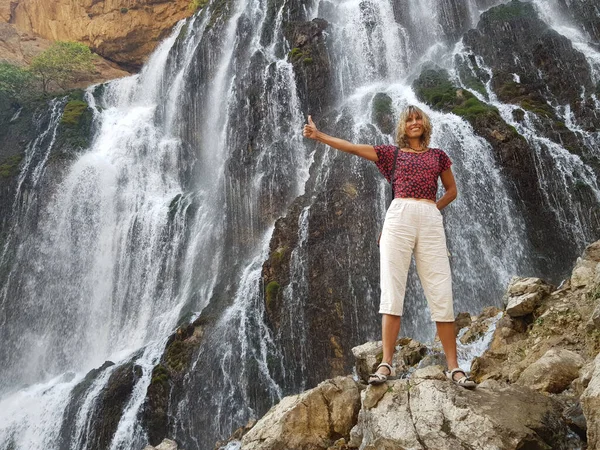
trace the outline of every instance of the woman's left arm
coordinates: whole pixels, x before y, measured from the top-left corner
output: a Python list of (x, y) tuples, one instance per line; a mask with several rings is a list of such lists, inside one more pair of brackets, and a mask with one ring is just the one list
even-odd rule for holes
[(438, 200), (436, 204), (438, 209), (441, 210), (445, 207), (455, 199), (457, 195), (457, 190), (455, 180), (451, 168), (448, 168), (440, 174), (440, 178), (445, 189), (444, 195)]

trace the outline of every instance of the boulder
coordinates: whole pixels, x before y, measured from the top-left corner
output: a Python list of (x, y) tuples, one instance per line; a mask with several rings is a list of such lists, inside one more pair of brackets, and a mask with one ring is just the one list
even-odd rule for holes
[(552, 393), (559, 393), (565, 390), (579, 375), (579, 370), (584, 364), (584, 359), (575, 352), (560, 348), (554, 349), (549, 350), (540, 358), (524, 370), (518, 378), (517, 383), (540, 391)]
[(585, 390), (581, 396), (580, 400), (587, 424), (587, 433), (588, 449), (600, 448), (600, 353), (595, 358), (593, 365), (593, 372)]
[[(392, 365), (395, 369), (398, 376), (408, 372), (409, 367), (417, 365), (425, 356), (428, 352), (427, 347), (423, 344), (410, 338), (404, 337), (396, 341), (395, 351), (392, 361)], [(375, 342), (368, 342), (360, 346), (352, 348), (352, 352), (355, 358), (355, 365), (356, 371), (359, 377), (363, 382), (367, 382), (370, 374), (376, 371), (377, 367), (382, 360), (382, 344), (380, 340)]]
[(555, 400), (524, 387), (508, 385), (490, 380), (483, 383), (475, 390), (467, 390), (445, 380), (441, 367), (428, 367), (425, 371), (417, 373), (409, 380), (392, 380), (381, 386), (367, 388), (361, 395), (363, 405), (358, 417), (357, 425), (352, 429), (349, 447), (365, 449), (393, 449), (408, 448), (415, 449), (434, 448), (438, 450), (460, 448), (495, 449), (540, 448), (557, 448), (556, 443), (565, 441), (568, 429), (561, 417), (561, 407)]
[(456, 316), (455, 321), (455, 331), (457, 335), (461, 329), (471, 325), (472, 321), (472, 319), (470, 313), (466, 312), (461, 312)]
[(571, 285), (574, 287), (591, 287), (600, 282), (600, 241), (596, 241), (586, 247), (581, 257), (577, 258), (576, 264), (571, 275)]
[(301, 394), (286, 397), (278, 404), (272, 407), (241, 440), (243, 450), (308, 448), (315, 449), (327, 449), (342, 437), (348, 436), (357, 416), (360, 406), (359, 385), (349, 377), (337, 377), (321, 383), (316, 387)]
[(539, 278), (533, 277), (513, 277), (510, 282), (504, 297), (504, 301), (506, 305), (506, 312), (512, 317), (518, 317), (523, 316), (532, 312), (538, 307), (544, 297), (554, 290), (554, 287)]
[(164, 439), (158, 446), (154, 447), (150, 445), (148, 445), (142, 450), (177, 450), (178, 446), (176, 442), (172, 440), (168, 439)]

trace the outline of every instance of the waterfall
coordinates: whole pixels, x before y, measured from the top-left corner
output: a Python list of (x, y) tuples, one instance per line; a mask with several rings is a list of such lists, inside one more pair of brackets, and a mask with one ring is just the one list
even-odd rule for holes
[[(539, 275), (525, 220), (507, 179), (494, 159), (492, 147), (466, 121), (453, 114), (442, 113), (419, 101), (410, 84), (431, 61), (448, 70), (456, 85), (467, 88), (454, 64), (468, 60), (459, 37), (478, 23), (482, 0), (408, 1), (402, 10), (389, 0), (314, 1), (303, 5), (258, 0), (214, 1), (193, 16), (178, 23), (138, 74), (86, 89), (86, 99), (95, 114), (90, 145), (59, 171), (49, 162), (65, 99), (52, 100), (45, 120), (38, 120), (39, 137), (28, 146), (18, 182), (11, 223), (0, 266), (11, 268), (1, 289), (0, 449), (142, 449), (149, 437), (142, 416), (153, 373), (175, 329), (205, 314), (208, 318), (203, 338), (177, 388), (168, 393), (168, 433), (187, 449), (208, 449), (251, 418), (260, 416), (285, 395), (311, 387), (319, 377), (344, 371), (344, 351), (369, 339), (379, 339), (377, 234), (385, 213), (387, 185), (372, 163), (302, 138), (302, 127), (306, 120), (301, 86), (284, 37), (289, 20), (327, 19), (324, 37), (330, 69), (331, 104), (321, 111), (308, 111), (323, 132), (362, 144), (393, 143), (393, 136), (373, 124), (372, 111), (376, 94), (387, 94), (396, 115), (405, 105), (416, 104), (429, 114), (434, 125), (431, 146), (444, 149), (452, 159), (459, 197), (443, 212), (453, 274), (455, 311), (479, 312), (483, 306), (498, 305), (511, 275)], [(515, 127), (535, 153), (539, 183), (547, 194), (544, 201), (578, 249), (598, 235), (588, 210), (600, 206), (597, 176), (584, 160), (541, 134), (533, 112), (517, 123), (513, 116), (514, 105), (502, 104), (488, 83), (477, 98), (497, 107), (505, 122)], [(272, 241), (281, 228), (292, 231), (287, 282), (279, 294), (280, 322), (275, 326), (265, 304), (264, 265), (273, 252)], [(414, 264), (409, 275), (402, 333), (425, 341), (434, 331)], [(596, 83), (598, 79), (598, 54), (576, 29), (570, 28), (540, 2), (535, 2), (544, 21), (569, 38), (589, 63)], [(580, 137), (590, 152), (598, 152), (598, 133), (585, 131), (567, 104), (554, 108), (569, 129)], [(104, 397), (117, 378), (129, 387), (111, 423), (105, 422)], [(582, 183), (590, 194), (586, 203), (569, 194)], [(478, 67), (492, 75), (491, 63), (478, 58)]]

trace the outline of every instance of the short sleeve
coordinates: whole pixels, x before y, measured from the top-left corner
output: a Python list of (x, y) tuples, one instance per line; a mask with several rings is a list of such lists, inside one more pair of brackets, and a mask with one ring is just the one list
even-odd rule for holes
[(388, 182), (391, 182), (391, 177), (393, 169), (394, 162), (394, 158), (396, 147), (393, 145), (387, 145), (386, 144), (373, 146), (378, 157), (378, 161), (375, 162), (378, 169), (384, 176)]
[(452, 164), (452, 162), (447, 154), (442, 150), (440, 150), (439, 158), (440, 166), (440, 173), (443, 172), (449, 168)]

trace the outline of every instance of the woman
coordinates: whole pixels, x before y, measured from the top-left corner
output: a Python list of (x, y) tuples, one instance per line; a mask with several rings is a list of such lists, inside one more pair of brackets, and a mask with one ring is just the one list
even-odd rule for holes
[[(370, 375), (369, 384), (380, 384), (395, 376), (394, 369), (391, 365), (396, 340), (399, 334), (407, 277), (413, 251), (417, 269), (448, 364), (447, 377), (463, 387), (474, 388), (476, 384), (458, 367), (452, 293), (451, 275), (442, 216), (440, 211), (456, 198), (457, 193), (455, 181), (450, 167), (453, 163), (442, 149), (429, 148), (432, 127), (428, 116), (418, 107), (410, 105), (402, 112), (398, 125), (396, 140), (398, 145), (360, 145), (329, 136), (318, 130), (310, 115), (303, 131), (304, 136), (317, 140), (337, 149), (375, 162), (376, 166), (392, 185), (394, 198), (386, 214), (380, 242), (380, 266), (382, 330), (383, 358), (375, 373)], [(439, 176), (446, 192), (435, 202)]]

